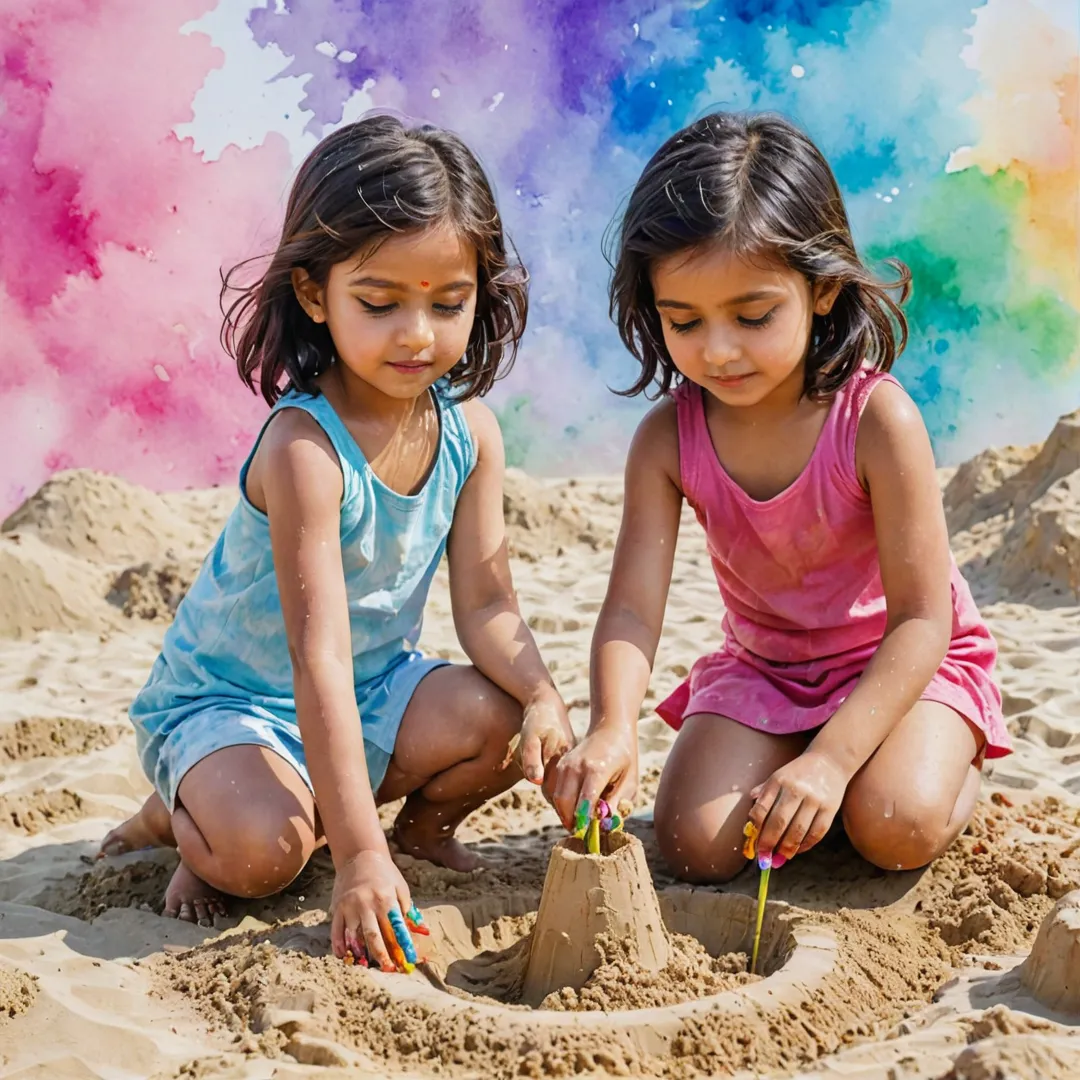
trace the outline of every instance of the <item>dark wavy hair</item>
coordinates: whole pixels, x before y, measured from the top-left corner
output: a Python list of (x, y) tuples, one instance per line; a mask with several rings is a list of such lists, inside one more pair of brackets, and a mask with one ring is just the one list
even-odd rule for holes
[[(313, 322), (302, 309), (293, 290), (292, 270), (302, 267), (317, 284), (325, 285), (332, 265), (373, 251), (391, 235), (419, 231), (449, 223), (478, 251), (478, 275), (475, 320), (465, 353), (449, 374), (459, 400), (485, 394), (511, 367), (527, 319), (527, 274), (505, 234), (490, 184), (476, 157), (455, 134), (430, 126), (408, 127), (392, 115), (375, 115), (340, 128), (320, 142), (301, 166), (289, 196), (281, 237), (264, 273), (251, 284), (235, 285), (236, 275), (258, 259), (242, 262), (222, 277), (221, 302), (224, 319), (220, 337), (246, 385), (272, 405), (288, 386), (315, 393), (314, 380), (334, 363), (335, 350), (327, 325)], [(229, 293), (239, 293), (227, 307)]]
[(827, 161), (809, 137), (782, 116), (717, 112), (702, 118), (670, 138), (650, 160), (632, 192), (617, 233), (614, 256), (608, 243), (606, 253), (613, 270), (610, 288), (610, 313), (626, 346), (642, 366), (639, 379), (623, 395), (632, 397), (655, 387), (655, 397), (666, 393), (683, 379), (667, 352), (649, 273), (656, 260), (715, 241), (746, 260), (778, 260), (810, 281), (841, 286), (830, 314), (814, 316), (805, 374), (804, 393), (814, 399), (826, 399), (840, 389), (864, 362), (886, 372), (907, 343), (907, 322), (900, 308), (910, 293), (911, 272), (899, 259), (886, 260), (896, 273), (895, 281), (884, 284), (864, 266), (856, 250), (840, 191)]

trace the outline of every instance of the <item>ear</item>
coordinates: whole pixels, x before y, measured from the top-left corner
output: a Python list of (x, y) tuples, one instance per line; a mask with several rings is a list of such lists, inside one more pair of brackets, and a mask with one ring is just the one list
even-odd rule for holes
[(842, 287), (842, 282), (822, 280), (815, 283), (813, 290), (813, 309), (815, 314), (821, 316), (828, 315), (834, 305)]
[(311, 278), (306, 270), (301, 268), (294, 268), (291, 272), (291, 280), (294, 292), (298, 301), (303, 309), (313, 321), (320, 324), (326, 322), (325, 301), (324, 290)]

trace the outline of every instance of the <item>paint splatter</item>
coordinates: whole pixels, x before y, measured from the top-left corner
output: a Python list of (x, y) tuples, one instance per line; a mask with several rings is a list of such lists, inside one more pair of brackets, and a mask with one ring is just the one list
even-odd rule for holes
[(8, 448), (0, 464), (0, 514), (57, 469), (75, 464), (109, 470), (158, 488), (232, 481), (264, 408), (244, 390), (217, 342), (219, 269), (270, 244), (293, 169), (320, 136), (377, 106), (455, 128), (476, 148), (494, 178), (505, 218), (533, 276), (530, 327), (518, 366), (493, 396), (514, 462), (543, 470), (573, 469), (587, 452), (593, 468), (617, 467), (641, 405), (608, 393), (632, 381), (634, 370), (607, 318), (601, 238), (648, 156), (669, 133), (710, 107), (777, 108), (804, 124), (829, 157), (847, 194), (858, 240), (874, 259), (897, 253), (913, 266), (912, 343), (897, 372), (922, 405), (939, 451), (947, 460), (993, 442), (1039, 438), (1080, 385), (1075, 369), (1080, 337), (1078, 55), (1074, 5), (1067, 0), (946, 0), (928, 6), (899, 0), (555, 0), (543, 5), (523, 0), (163, 0), (159, 3), (0, 0), (0, 207), (6, 231), (0, 250), (0, 383)]

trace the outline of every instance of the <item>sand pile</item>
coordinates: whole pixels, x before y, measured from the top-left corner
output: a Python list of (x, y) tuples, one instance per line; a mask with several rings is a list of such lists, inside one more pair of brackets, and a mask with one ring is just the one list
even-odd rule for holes
[(66, 757), (84, 754), (113, 744), (120, 736), (120, 728), (69, 717), (31, 717), (0, 726), (0, 763), (24, 761), (39, 758)]
[(971, 953), (1010, 953), (1031, 948), (1040, 924), (1058, 899), (1080, 886), (1080, 811), (1053, 798), (1019, 806), (1007, 805), (999, 795), (999, 803), (980, 804), (973, 821), (950, 850), (934, 863), (919, 886), (919, 910), (940, 934), (945, 943)]
[(538, 481), (515, 469), (508, 469), (505, 477), (503, 503), (509, 550), (513, 557), (532, 562), (542, 558), (561, 555), (568, 549), (581, 545), (594, 550), (612, 547), (617, 529), (617, 512), (604, 522), (588, 512), (590, 508), (578, 495), (576, 484), (554, 484)]
[(1080, 410), (1061, 418), (1046, 443), (1038, 447), (986, 451), (960, 467), (945, 488), (944, 503), (961, 564), (983, 598), (1004, 598), (1043, 604), (1074, 603), (1080, 596)]
[(27, 1010), (34, 1002), (37, 992), (37, 980), (18, 971), (10, 970), (0, 965), (0, 1037), (3, 1033), (3, 1022), (5, 1018), (10, 1019)]
[(195, 575), (235, 499), (233, 492), (187, 492), (159, 495), (119, 479), (84, 469), (58, 473), (0, 526), (0, 635), (21, 639), (43, 630), (95, 630), (108, 632), (123, 628), (126, 618), (167, 621)]
[(1057, 1011), (1076, 1015), (1080, 1021), (1080, 891), (1073, 891), (1062, 897), (1043, 921), (1031, 952), (1021, 969), (1021, 980), (1039, 1001)]

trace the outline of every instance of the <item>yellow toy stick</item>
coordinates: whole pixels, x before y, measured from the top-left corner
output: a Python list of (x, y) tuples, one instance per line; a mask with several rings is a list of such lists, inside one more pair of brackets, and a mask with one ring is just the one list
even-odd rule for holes
[(586, 842), (586, 849), (589, 854), (600, 855), (600, 845), (599, 841), (601, 824), (599, 818), (593, 818), (588, 827)]
[(771, 871), (771, 867), (762, 871), (759, 882), (757, 909), (750, 970), (750, 974), (756, 974), (762, 926), (768, 888), (768, 884)]
[(744, 837), (743, 856), (749, 859), (756, 859), (761, 874), (759, 885), (757, 906), (750, 972), (756, 974), (763, 920), (767, 897), (769, 879), (772, 868), (780, 868), (786, 861), (782, 855), (774, 854), (757, 854), (758, 829), (748, 821), (743, 830)]

